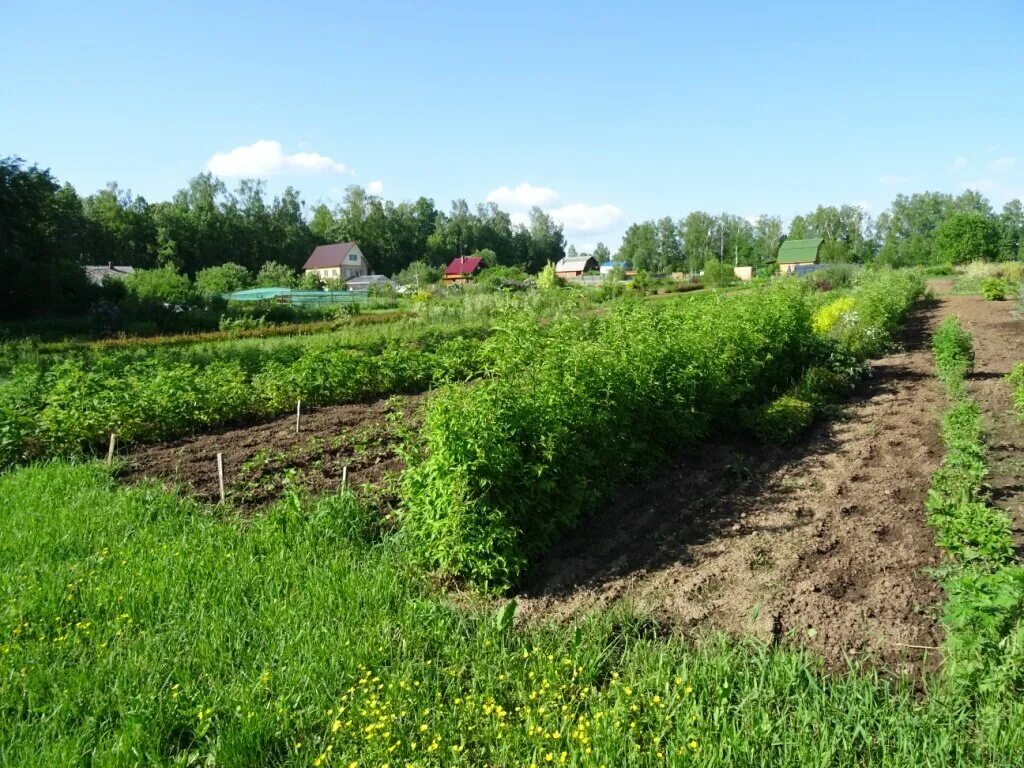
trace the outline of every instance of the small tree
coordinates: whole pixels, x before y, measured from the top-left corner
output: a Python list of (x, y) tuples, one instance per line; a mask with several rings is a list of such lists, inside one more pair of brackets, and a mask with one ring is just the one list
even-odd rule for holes
[(191, 304), (195, 299), (195, 293), (192, 285), (187, 276), (180, 273), (172, 266), (148, 270), (137, 270), (125, 278), (123, 282), (126, 293), (143, 303), (181, 306)]
[(432, 267), (423, 261), (413, 261), (406, 268), (395, 274), (393, 278), (396, 283), (407, 286), (422, 287), (428, 286), (438, 282), (442, 278), (443, 270), (438, 267)]
[(323, 282), (317, 273), (313, 271), (308, 271), (303, 273), (299, 280), (298, 287), (302, 290), (321, 290), (323, 287)]
[(555, 271), (554, 263), (548, 262), (538, 275), (537, 282), (538, 287), (542, 290), (549, 290), (563, 286), (565, 282)]
[(198, 294), (206, 299), (246, 289), (252, 284), (252, 277), (246, 268), (235, 263), (228, 262), (221, 265), (212, 267), (199, 271), (195, 277), (195, 288)]
[(256, 276), (255, 283), (256, 287), (278, 287), (293, 288), (297, 283), (297, 277), (295, 272), (290, 268), (278, 262), (269, 261), (263, 264)]
[(732, 266), (713, 259), (705, 262), (702, 280), (703, 286), (714, 288), (724, 287), (733, 283), (737, 280), (734, 273)]

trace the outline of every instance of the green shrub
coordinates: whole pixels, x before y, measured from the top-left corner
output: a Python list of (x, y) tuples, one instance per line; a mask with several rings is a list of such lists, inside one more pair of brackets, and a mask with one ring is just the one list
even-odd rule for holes
[(988, 301), (1001, 301), (1005, 299), (1010, 286), (1004, 278), (992, 277), (983, 281), (980, 286), (980, 292), (984, 299)]
[(957, 317), (946, 317), (933, 335), (932, 344), (936, 368), (939, 378), (949, 387), (956, 387), (973, 370), (974, 354), (971, 334), (963, 329)]
[(752, 428), (757, 437), (766, 444), (790, 444), (803, 435), (814, 419), (814, 405), (791, 395), (785, 395), (776, 399), (758, 411), (753, 421)]
[(705, 287), (714, 288), (719, 288), (728, 286), (738, 282), (733, 269), (729, 264), (712, 259), (705, 263), (701, 281)]
[(1019, 418), (1024, 421), (1024, 362), (1019, 362), (1015, 366), (1007, 378), (1009, 383), (1013, 389), (1012, 394), (1012, 398), (1013, 404)]

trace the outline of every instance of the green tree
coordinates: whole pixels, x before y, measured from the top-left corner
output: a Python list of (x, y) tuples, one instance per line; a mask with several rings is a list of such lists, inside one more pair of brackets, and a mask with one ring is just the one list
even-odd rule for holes
[(292, 288), (296, 286), (298, 278), (294, 270), (286, 265), (276, 262), (271, 261), (264, 264), (260, 268), (255, 279), (255, 287), (279, 287)]
[(551, 290), (563, 286), (566, 282), (556, 273), (554, 263), (549, 262), (540, 271), (537, 278), (537, 285), (540, 290)]
[(252, 283), (252, 276), (244, 266), (230, 262), (221, 265), (200, 270), (195, 276), (195, 288), (198, 295), (208, 298), (243, 290), (250, 287)]
[(427, 286), (437, 283), (442, 278), (443, 272), (441, 268), (428, 265), (425, 261), (419, 260), (410, 263), (402, 270), (394, 275), (393, 279), (397, 284), (414, 287)]
[(937, 229), (935, 235), (935, 251), (940, 261), (952, 263), (962, 263), (976, 259), (993, 260), (998, 253), (999, 241), (999, 230), (994, 220), (985, 214), (973, 211), (959, 211), (948, 217)]
[(26, 165), (19, 157), (0, 158), (0, 273), (4, 277), (0, 289), (0, 319), (18, 319), (36, 315), (80, 312), (86, 308), (93, 295), (81, 266), (94, 258), (89, 250), (88, 223), (84, 217), (81, 200), (69, 185), (60, 186), (48, 170)]
[(127, 293), (142, 303), (159, 305), (186, 306), (193, 303), (196, 297), (193, 286), (188, 277), (172, 267), (161, 267), (163, 268), (137, 270), (123, 279), (123, 285)]
[(611, 260), (611, 253), (607, 246), (602, 242), (598, 242), (594, 249), (593, 258), (597, 261), (598, 266)]
[(1020, 199), (1010, 201), (1005, 204), (999, 217), (1000, 239), (999, 253), (1002, 260), (1020, 260), (1022, 256), (1021, 248), (1024, 237), (1024, 206)]
[(660, 271), (662, 263), (658, 237), (658, 227), (654, 222), (647, 221), (632, 224), (627, 228), (617, 255), (617, 260), (630, 263), (635, 270)]
[(712, 259), (705, 262), (702, 278), (702, 284), (707, 287), (716, 288), (724, 287), (736, 282), (737, 279), (732, 266), (716, 259)]
[(713, 238), (716, 222), (715, 217), (703, 211), (697, 211), (691, 213), (685, 218), (680, 227), (683, 237), (684, 250), (687, 264), (692, 273), (697, 273), (707, 261), (717, 255), (717, 249), (713, 247)]

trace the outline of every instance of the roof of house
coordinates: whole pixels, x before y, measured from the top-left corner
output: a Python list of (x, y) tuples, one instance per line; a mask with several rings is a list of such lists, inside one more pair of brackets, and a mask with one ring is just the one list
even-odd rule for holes
[(824, 241), (822, 237), (809, 239), (787, 240), (783, 242), (779, 250), (777, 260), (781, 264), (808, 263), (815, 263), (818, 258), (820, 249)]
[(618, 267), (625, 269), (629, 269), (631, 265), (628, 261), (605, 261), (600, 266), (601, 269), (609, 270)]
[(583, 272), (596, 266), (596, 262), (592, 257), (584, 256), (572, 258), (565, 257), (558, 261), (555, 267), (556, 272), (569, 271), (574, 271)]
[(303, 267), (304, 270), (329, 268), (341, 266), (353, 248), (359, 249), (354, 241), (317, 246)]
[(446, 269), (445, 275), (469, 275), (476, 271), (481, 265), (482, 261), (482, 257), (474, 256), (464, 256), (453, 259)]
[(115, 265), (110, 263), (106, 265), (86, 265), (84, 268), (87, 278), (92, 284), (101, 285), (107, 278), (116, 279), (122, 279), (135, 271), (132, 266)]

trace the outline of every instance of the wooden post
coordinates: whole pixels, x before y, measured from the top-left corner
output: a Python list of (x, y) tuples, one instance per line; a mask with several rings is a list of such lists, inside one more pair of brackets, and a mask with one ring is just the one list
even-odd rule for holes
[(116, 447), (116, 433), (111, 432), (109, 440), (109, 444), (106, 462), (109, 465), (113, 464), (112, 463)]
[(348, 466), (343, 467), (342, 482), (342, 488), (343, 490), (347, 488), (347, 484)]
[(301, 398), (297, 401), (295, 430), (298, 435), (300, 429), (301, 407)]
[(221, 504), (225, 502), (225, 489), (223, 463), (223, 454), (219, 452), (217, 454), (217, 463), (219, 486), (220, 500)]

